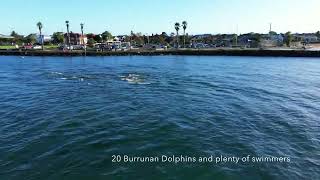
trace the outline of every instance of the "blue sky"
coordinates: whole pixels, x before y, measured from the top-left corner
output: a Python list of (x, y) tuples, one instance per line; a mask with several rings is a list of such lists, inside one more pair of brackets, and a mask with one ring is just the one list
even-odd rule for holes
[(80, 22), (85, 23), (85, 32), (99, 33), (107, 30), (115, 34), (129, 34), (131, 30), (148, 34), (165, 32), (169, 33), (174, 31), (173, 24), (185, 20), (190, 24), (187, 31), (191, 34), (208, 33), (237, 33), (256, 32), (263, 33), (268, 31), (270, 22), (272, 22), (274, 31), (281, 32), (291, 31), (292, 32), (314, 32), (320, 30), (320, 0), (255, 0), (90, 0), (57, 0), (53, 1), (45, 0), (2, 0), (0, 10), (2, 17), (0, 23), (0, 34), (7, 34), (14, 30), (20, 34), (27, 34), (37, 32), (36, 23), (40, 20), (44, 26), (43, 30), (45, 34), (51, 34), (56, 31), (66, 31), (65, 20), (69, 20), (72, 32), (80, 32)]

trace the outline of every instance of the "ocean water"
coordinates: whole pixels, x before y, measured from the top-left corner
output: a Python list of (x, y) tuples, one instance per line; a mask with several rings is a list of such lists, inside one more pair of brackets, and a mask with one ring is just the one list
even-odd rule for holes
[[(4, 57), (0, 58), (0, 180), (53, 180), (138, 179), (220, 179), (243, 179), (262, 180), (275, 179), (320, 180), (320, 58), (222, 57), (170, 56), (145, 57), (141, 56), (127, 57)], [(140, 162), (147, 157), (160, 158), (159, 162)], [(283, 158), (283, 162), (266, 160), (272, 157)], [(250, 156), (248, 162), (234, 159)], [(199, 162), (199, 157), (208, 157), (208, 162)], [(217, 162), (221, 156), (226, 157), (227, 162)], [(253, 162), (253, 158), (261, 158), (266, 161)], [(128, 156), (136, 162), (124, 162)], [(174, 156), (174, 162), (169, 159)]]

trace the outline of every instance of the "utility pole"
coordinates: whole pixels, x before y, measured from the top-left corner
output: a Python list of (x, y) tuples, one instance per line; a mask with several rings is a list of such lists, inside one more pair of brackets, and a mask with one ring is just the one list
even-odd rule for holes
[(146, 34), (147, 36), (148, 46), (150, 43), (150, 38), (148, 33)]
[(238, 44), (238, 23), (236, 26), (236, 32), (235, 39), (236, 43), (235, 43), (237, 48)]
[(270, 41), (272, 39), (271, 35), (272, 27), (272, 23), (269, 23), (269, 35)]
[(272, 30), (272, 23), (269, 23), (269, 34)]

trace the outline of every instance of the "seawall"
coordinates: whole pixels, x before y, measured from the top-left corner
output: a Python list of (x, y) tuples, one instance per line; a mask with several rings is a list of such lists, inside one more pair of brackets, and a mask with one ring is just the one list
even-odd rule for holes
[(193, 50), (176, 50), (154, 51), (145, 51), (147, 50), (140, 51), (136, 50), (128, 51), (103, 51), (105, 52), (87, 51), (86, 53), (83, 51), (69, 51), (47, 50), (44, 51), (40, 50), (0, 50), (0, 55), (3, 56), (86, 56), (133, 56), (137, 55), (148, 56), (171, 55), (183, 55), (206, 56), (260, 56), (283, 57), (320, 57), (320, 51), (298, 50), (271, 50), (249, 49), (219, 49), (201, 50), (197, 50), (191, 49)]

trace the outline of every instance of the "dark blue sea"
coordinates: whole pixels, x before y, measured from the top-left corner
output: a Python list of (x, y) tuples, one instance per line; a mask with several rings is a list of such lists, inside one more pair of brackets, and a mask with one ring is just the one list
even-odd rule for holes
[[(154, 57), (137, 56), (119, 57), (27, 57), (1, 56), (0, 61), (0, 180), (92, 180), (119, 179), (124, 180), (145, 179), (160, 180), (164, 179), (201, 180), (243, 180), (320, 180), (320, 58), (235, 57), (160, 56)], [(199, 162), (200, 157), (207, 157), (207, 162)], [(242, 157), (249, 157), (248, 161), (241, 161)]]

